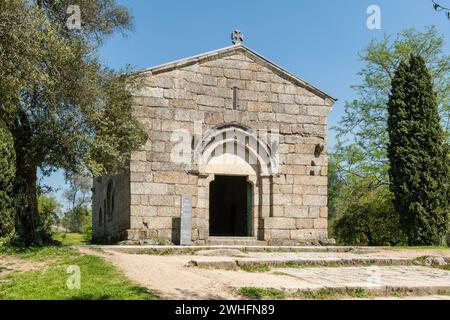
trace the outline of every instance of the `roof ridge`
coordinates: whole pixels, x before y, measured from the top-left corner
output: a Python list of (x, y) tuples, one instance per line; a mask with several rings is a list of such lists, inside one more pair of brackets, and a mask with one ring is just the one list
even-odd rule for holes
[(289, 81), (294, 82), (294, 84), (301, 86), (324, 98), (331, 99), (333, 103), (338, 100), (294, 74), (290, 72), (258, 53), (241, 44), (238, 44), (226, 47), (188, 57), (176, 60), (144, 69), (134, 72), (133, 75), (143, 74), (145, 73), (158, 74), (180, 68), (186, 66), (217, 59), (224, 57), (235, 51), (241, 51), (245, 54), (246, 53), (249, 58), (260, 59), (259, 63), (263, 63), (267, 67), (280, 76)]

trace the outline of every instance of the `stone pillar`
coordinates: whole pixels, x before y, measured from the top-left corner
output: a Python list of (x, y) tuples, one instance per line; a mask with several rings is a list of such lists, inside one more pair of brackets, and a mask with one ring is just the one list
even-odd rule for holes
[(209, 188), (210, 182), (214, 180), (214, 175), (210, 174), (199, 174), (197, 188), (198, 186), (198, 191), (196, 207), (194, 208), (193, 231), (193, 238), (192, 240), (199, 244), (205, 243), (206, 240), (209, 236)]
[(268, 231), (264, 222), (264, 220), (272, 215), (272, 176), (260, 176), (260, 204), (259, 202), (260, 208), (259, 222), (258, 224), (259, 228), (258, 233), (258, 239), (266, 240), (270, 237), (267, 231)]

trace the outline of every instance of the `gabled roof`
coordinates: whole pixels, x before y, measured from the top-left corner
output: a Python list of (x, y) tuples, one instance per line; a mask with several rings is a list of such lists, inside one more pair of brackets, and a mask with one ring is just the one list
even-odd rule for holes
[(306, 89), (322, 98), (329, 98), (333, 103), (338, 100), (336, 99), (309, 83), (302, 79), (279, 66), (261, 55), (241, 44), (231, 46), (201, 54), (185, 58), (167, 63), (144, 69), (136, 72), (135, 74), (149, 73), (154, 75), (165, 72), (170, 71), (191, 65), (219, 59), (239, 53), (245, 54), (245, 55), (256, 63), (263, 65), (279, 76), (297, 85)]

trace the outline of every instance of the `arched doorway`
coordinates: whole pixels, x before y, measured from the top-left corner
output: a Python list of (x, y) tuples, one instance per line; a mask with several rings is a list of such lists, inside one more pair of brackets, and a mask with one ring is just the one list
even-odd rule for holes
[(210, 182), (209, 199), (209, 228), (211, 236), (253, 236), (253, 192), (251, 183), (247, 181), (247, 176), (242, 176), (216, 175), (214, 180)]
[(264, 229), (263, 218), (270, 215), (270, 178), (278, 169), (278, 158), (273, 153), (272, 146), (278, 147), (273, 143), (268, 144), (267, 139), (259, 139), (259, 135), (249, 129), (231, 124), (212, 129), (204, 134), (200, 143), (195, 144), (195, 158), (199, 175), (198, 184), (198, 201), (195, 214), (198, 222), (200, 240), (206, 239), (211, 236), (251, 237), (257, 239), (264, 239)]

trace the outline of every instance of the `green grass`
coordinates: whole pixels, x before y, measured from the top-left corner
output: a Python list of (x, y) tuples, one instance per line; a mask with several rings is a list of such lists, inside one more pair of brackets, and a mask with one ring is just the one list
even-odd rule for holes
[(450, 291), (446, 290), (438, 290), (438, 295), (446, 296), (450, 296)]
[[(0, 257), (6, 254), (25, 261), (45, 262), (48, 267), (35, 270), (22, 272), (18, 271), (0, 277), (0, 296), (0, 300), (26, 300), (30, 299), (45, 300), (114, 299), (120, 300), (135, 299), (144, 300), (158, 298), (154, 294), (128, 280), (119, 270), (99, 257), (79, 253), (67, 247), (45, 247), (22, 250), (10, 249), (0, 250)], [(66, 282), (74, 274), (66, 272), (69, 266), (79, 266), (81, 278), (80, 289), (69, 289)]]
[(166, 255), (170, 255), (181, 254), (177, 252), (179, 251), (169, 248), (165, 249), (145, 249), (134, 251), (135, 250), (129, 251), (129, 253), (140, 254), (155, 255), (159, 255), (163, 256)]
[(55, 233), (53, 237), (54, 240), (61, 242), (61, 244), (66, 245), (81, 245), (86, 244), (86, 243), (83, 237), (84, 235), (80, 233), (68, 233), (63, 232), (59, 233)]
[(292, 297), (306, 299), (321, 300), (325, 300), (343, 298), (347, 297), (358, 298), (365, 298), (376, 295), (368, 292), (362, 288), (350, 289), (340, 290), (329, 288), (324, 288), (316, 291), (306, 290), (300, 290), (292, 294)]
[(244, 265), (240, 266), (240, 269), (247, 272), (266, 272), (270, 271), (270, 269), (269, 265), (265, 264), (259, 264), (255, 265)]
[[(266, 288), (244, 287), (239, 289), (239, 292), (242, 296), (253, 299), (283, 299), (290, 298), (297, 299), (320, 300), (330, 300), (354, 298), (369, 298), (395, 296), (401, 298), (412, 294), (401, 290), (379, 291), (368, 291), (362, 288), (347, 288), (343, 289), (325, 288), (318, 290), (300, 290), (293, 292), (285, 292), (285, 291), (273, 288)], [(450, 291), (440, 290), (436, 293), (439, 295), (450, 295)], [(418, 296), (427, 295), (418, 293)]]
[(286, 295), (284, 291), (278, 289), (272, 288), (262, 288), (248, 287), (244, 287), (239, 289), (239, 293), (244, 296), (248, 298), (255, 299), (262, 299), (266, 298), (273, 299), (285, 299)]
[[(369, 292), (362, 288), (348, 289), (341, 289), (325, 288), (318, 290), (299, 290), (295, 292), (285, 292), (285, 291), (273, 288), (264, 288), (244, 287), (239, 289), (239, 292), (242, 296), (253, 299), (283, 299), (290, 298), (297, 299), (320, 300), (326, 300), (350, 298), (370, 298), (378, 296), (386, 296), (389, 294), (382, 292)], [(402, 296), (402, 293), (392, 292), (391, 295)]]
[(450, 271), (450, 264), (446, 264), (448, 265), (441, 266), (437, 266), (435, 267), (441, 269), (445, 270)]
[(442, 250), (450, 250), (450, 247), (448, 246), (394, 246), (390, 247), (385, 247), (388, 249), (408, 249), (417, 250), (423, 249)]

